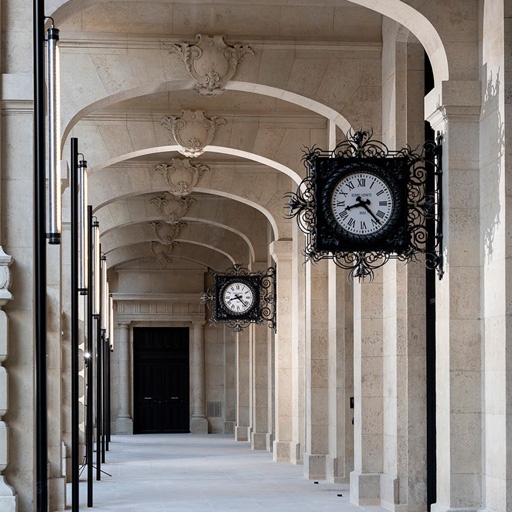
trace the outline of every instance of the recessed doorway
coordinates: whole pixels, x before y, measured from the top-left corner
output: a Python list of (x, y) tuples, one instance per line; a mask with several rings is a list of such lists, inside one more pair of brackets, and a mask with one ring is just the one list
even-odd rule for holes
[(165, 433), (188, 433), (190, 429), (189, 380), (189, 329), (182, 327), (177, 328), (134, 328), (134, 434)]

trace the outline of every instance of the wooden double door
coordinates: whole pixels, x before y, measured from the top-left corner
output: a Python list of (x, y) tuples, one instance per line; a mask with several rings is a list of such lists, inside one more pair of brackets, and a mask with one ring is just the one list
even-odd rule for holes
[(134, 434), (161, 433), (186, 433), (190, 431), (189, 372), (189, 328), (134, 328)]

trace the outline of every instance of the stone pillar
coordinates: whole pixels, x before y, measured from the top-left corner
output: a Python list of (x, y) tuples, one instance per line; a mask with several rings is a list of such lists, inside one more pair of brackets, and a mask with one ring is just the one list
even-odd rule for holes
[(236, 337), (234, 332), (223, 324), (216, 328), (221, 329), (222, 333), (224, 350), (223, 358), (224, 378), (224, 421), (223, 434), (234, 434), (236, 423)]
[(270, 244), (270, 253), (277, 266), (277, 332), (275, 338), (275, 436), (273, 444), (273, 458), (275, 462), (291, 461), (293, 452), (297, 450), (298, 445), (293, 438), (293, 418), (292, 414), (293, 394), (292, 341), (293, 320), (292, 315), (292, 285), (293, 281), (292, 266), (292, 242), (288, 240), (278, 240)]
[(235, 441), (250, 441), (250, 400), (249, 396), (250, 384), (250, 342), (249, 329), (246, 328), (236, 334), (237, 388), (237, 420), (235, 430)]
[[(483, 497), (482, 478), (481, 343), (481, 297), (479, 197), (479, 125), (481, 89), (481, 82), (447, 81), (440, 84), (425, 97), (425, 110), (433, 129), (443, 133), (443, 252), (445, 256), (445, 273), (443, 279), (437, 282), (436, 295), (436, 382), (437, 422), (437, 502), (432, 507), (432, 511), (437, 512), (460, 509), (473, 512), (482, 508)], [(504, 276), (497, 273), (493, 295), (504, 280)]]
[[(353, 468), (351, 457), (347, 457), (347, 450), (349, 446), (353, 449), (353, 429), (351, 421), (350, 398), (353, 392), (352, 387), (353, 376), (352, 371), (352, 352), (351, 347), (352, 337), (348, 338), (346, 331), (348, 322), (347, 315), (352, 313), (351, 308), (352, 304), (351, 295), (347, 293), (347, 289), (352, 293), (352, 289), (347, 280), (347, 272), (336, 266), (330, 259), (327, 263), (328, 271), (327, 306), (328, 310), (327, 355), (328, 387), (327, 393), (328, 409), (328, 454), (326, 458), (326, 479), (335, 483), (348, 482), (350, 472)], [(350, 341), (349, 350), (347, 350), (347, 342)], [(350, 459), (349, 465), (346, 463)]]
[[(391, 260), (383, 268), (384, 319), (383, 332), (383, 471), (380, 484), (380, 505), (391, 510), (406, 506), (408, 510), (426, 510), (426, 484), (426, 346), (425, 267), (423, 258), (408, 264)], [(391, 148), (396, 149), (407, 146), (416, 147), (424, 142), (423, 98), (424, 94), (424, 49), (409, 31), (387, 17), (383, 22), (383, 63), (382, 73), (383, 105), (383, 141)]]
[(118, 389), (119, 397), (119, 411), (116, 423), (116, 434), (133, 434), (133, 420), (131, 416), (131, 397), (132, 387), (130, 365), (130, 323), (122, 323), (117, 330), (118, 334), (116, 341), (116, 350), (118, 354), (119, 368), (119, 385)]
[(383, 332), (383, 300), (382, 269), (376, 269), (373, 282), (369, 283), (354, 282), (354, 433), (354, 470), (350, 476), (351, 503), (361, 506), (380, 505), (380, 478), (383, 468), (383, 363), (382, 358)]
[(325, 259), (315, 264), (307, 263), (306, 274), (306, 351), (305, 355), (306, 371), (306, 406), (305, 410), (306, 424), (306, 445), (304, 455), (304, 477), (311, 479), (326, 479), (326, 459), (329, 448), (329, 419), (330, 413), (328, 397), (330, 384), (328, 371), (329, 367), (328, 322), (329, 311), (328, 300), (328, 263)]
[(9, 433), (8, 425), (3, 419), (9, 408), (8, 397), (9, 387), (8, 374), (6, 369), (2, 364), (8, 357), (8, 338), (9, 334), (8, 329), (8, 318), (5, 312), (1, 308), (13, 297), (8, 289), (10, 285), (11, 277), (9, 266), (12, 264), (12, 257), (5, 254), (0, 245), (0, 510), (7, 512), (15, 512), (17, 509), (17, 498), (14, 491), (8, 484), (3, 473), (9, 462), (8, 455)]
[(252, 340), (252, 371), (251, 376), (252, 398), (252, 418), (251, 449), (256, 450), (266, 450), (267, 446), (268, 422), (268, 363), (267, 358), (268, 354), (267, 339), (269, 335), (269, 329), (266, 324), (260, 325), (251, 324), (250, 328)]
[(205, 397), (205, 355), (204, 332), (204, 322), (193, 322), (192, 348), (191, 353), (192, 354), (190, 378), (192, 406), (192, 416), (190, 422), (190, 430), (192, 434), (208, 434), (208, 423), (205, 413), (206, 408)]

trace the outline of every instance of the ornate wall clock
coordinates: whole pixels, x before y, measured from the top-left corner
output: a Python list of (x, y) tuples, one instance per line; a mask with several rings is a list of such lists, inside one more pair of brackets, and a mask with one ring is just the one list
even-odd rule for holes
[(213, 273), (213, 284), (203, 296), (202, 300), (212, 312), (211, 323), (215, 324), (219, 322), (225, 322), (236, 331), (240, 331), (251, 323), (262, 323), (266, 322), (269, 327), (276, 329), (275, 306), (276, 295), (275, 268), (271, 267), (264, 272), (251, 272), (240, 264), (236, 264), (224, 273)]
[(442, 261), (441, 184), (441, 137), (435, 142), (426, 142), (420, 152), (414, 152), (408, 147), (398, 151), (391, 151), (381, 142), (371, 140), (370, 132), (356, 132), (329, 152), (315, 148), (306, 152), (303, 160), (308, 173), (295, 193), (288, 193), (289, 218), (296, 217), (300, 228), (307, 236), (307, 244), (304, 252), (307, 258), (314, 262), (330, 257), (339, 266), (349, 270), (349, 279), (373, 277), (373, 271), (392, 257), (409, 262), (423, 252), (427, 267), (437, 269), (441, 278), (443, 271)]
[(379, 162), (370, 160), (364, 161), (348, 158), (339, 160), (335, 167), (325, 172), (326, 163), (332, 167), (332, 161), (322, 160), (317, 161), (316, 201), (319, 206), (317, 220), (317, 236), (315, 240), (316, 251), (330, 251), (334, 253), (342, 250), (355, 252), (360, 251), (387, 250), (391, 252), (402, 252), (408, 243), (407, 198), (407, 181), (409, 169), (405, 162), (400, 160)]

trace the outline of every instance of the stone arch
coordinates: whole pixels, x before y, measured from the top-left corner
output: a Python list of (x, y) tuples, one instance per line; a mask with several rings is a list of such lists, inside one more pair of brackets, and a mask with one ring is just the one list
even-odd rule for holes
[[(89, 103), (78, 109), (70, 118), (63, 118), (62, 142), (65, 142), (74, 126), (82, 119), (91, 113), (119, 102), (157, 92), (166, 92), (192, 89), (194, 84), (191, 80), (174, 80), (166, 82), (152, 82), (130, 88), (99, 98), (88, 98)], [(303, 107), (324, 117), (335, 124), (343, 133), (347, 133), (352, 127), (349, 121), (341, 114), (330, 107), (310, 98), (278, 88), (262, 84), (231, 80), (224, 89), (268, 96)]]
[[(428, 55), (432, 65), (436, 83), (449, 79), (449, 67), (447, 54), (439, 32), (427, 18), (419, 10), (419, 6), (425, 6), (425, 2), (413, 0), (406, 1), (402, 0), (359, 0), (348, 0), (353, 3), (368, 8), (394, 20), (408, 28), (420, 41)], [(51, 12), (57, 25), (78, 12), (91, 7), (101, 2), (103, 0), (52, 0), (46, 8)], [(418, 4), (418, 8), (414, 8), (413, 4)]]
[(401, 0), (387, 0), (385, 3), (380, 0), (348, 0), (351, 2), (366, 7), (394, 20), (410, 30), (417, 38), (424, 48), (431, 62), (436, 83), (449, 79), (449, 66), (447, 53), (441, 38), (437, 30), (432, 24), (421, 12), (410, 5), (417, 2), (411, 1), (407, 3)]

